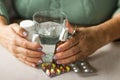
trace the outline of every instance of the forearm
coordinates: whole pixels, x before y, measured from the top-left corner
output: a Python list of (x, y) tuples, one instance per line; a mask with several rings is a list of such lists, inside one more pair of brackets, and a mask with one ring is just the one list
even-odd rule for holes
[(120, 38), (120, 14), (116, 14), (114, 17), (107, 21), (97, 26), (96, 29), (97, 29), (99, 33), (96, 34), (103, 34), (100, 36), (105, 36), (103, 37), (105, 42), (108, 43), (112, 41)]

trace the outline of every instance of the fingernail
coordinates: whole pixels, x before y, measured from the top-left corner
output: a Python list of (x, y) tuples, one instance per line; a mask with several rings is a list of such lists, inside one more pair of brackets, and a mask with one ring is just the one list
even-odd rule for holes
[(60, 52), (60, 48), (55, 49), (58, 51), (56, 52)]
[(55, 63), (60, 64), (58, 61)]
[(23, 32), (23, 35), (26, 36), (27, 36), (27, 32)]
[(42, 62), (42, 60), (40, 60), (39, 59), (38, 64), (41, 64)]
[(56, 55), (52, 58), (57, 59)]
[(36, 67), (36, 65), (34, 64), (32, 64), (32, 67)]
[(38, 47), (38, 51), (42, 51), (42, 50), (41, 46), (39, 49)]
[(43, 57), (47, 55), (45, 54), (40, 55)]

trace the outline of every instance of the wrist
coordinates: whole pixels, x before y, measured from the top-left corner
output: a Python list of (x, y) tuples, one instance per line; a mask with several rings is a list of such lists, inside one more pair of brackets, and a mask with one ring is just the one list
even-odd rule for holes
[(101, 34), (103, 37), (105, 42), (108, 43), (120, 38), (120, 26), (119, 28), (120, 22), (120, 17), (115, 17), (97, 26), (96, 28), (100, 35)]
[(106, 30), (104, 26), (98, 25), (97, 24), (96, 31), (96, 35), (97, 35), (99, 40), (105, 44), (109, 43), (113, 40), (112, 39), (109, 35), (110, 35)]

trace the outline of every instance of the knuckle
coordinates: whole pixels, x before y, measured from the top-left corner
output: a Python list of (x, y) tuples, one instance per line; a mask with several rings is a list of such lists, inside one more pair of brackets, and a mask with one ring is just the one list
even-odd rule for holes
[(34, 57), (34, 56), (33, 52), (28, 50), (26, 56), (33, 57)]
[(16, 51), (16, 48), (14, 46), (10, 46), (9, 48), (10, 52), (14, 53), (15, 55)]
[(72, 40), (74, 42), (78, 39), (75, 37), (73, 37)]
[(67, 44), (70, 46), (72, 46), (73, 43), (70, 39)]
[(58, 57), (61, 58), (65, 56), (61, 53), (60, 52)]
[(14, 24), (10, 24), (10, 28), (14, 29), (17, 25), (17, 23), (12, 23)]
[(74, 36), (73, 35), (70, 39), (71, 42), (75, 42), (78, 38), (77, 38)]
[(24, 56), (24, 60), (29, 61), (29, 58), (26, 56)]
[(73, 49), (73, 51), (72, 49), (70, 53), (72, 54), (76, 54), (78, 50), (77, 49)]
[(14, 35), (11, 42), (12, 45), (16, 45), (16, 39)]
[(28, 53), (31, 53), (27, 50), (24, 50), (24, 55), (27, 56), (28, 56)]
[(18, 27), (20, 26), (16, 23), (14, 23), (9, 26), (16, 31), (18, 33), (22, 31), (24, 29), (22, 27)]
[(73, 44), (72, 40), (71, 42), (70, 40), (69, 45), (72, 46)]
[(25, 41), (23, 41), (22, 44), (23, 47), (26, 48), (27, 48), (27, 42)]
[(16, 23), (14, 23), (9, 26), (18, 26), (18, 24)]
[(18, 30), (18, 32), (22, 32), (23, 30), (23, 28), (19, 27)]
[(23, 55), (20, 57), (24, 60), (27, 60), (27, 57), (24, 55)]

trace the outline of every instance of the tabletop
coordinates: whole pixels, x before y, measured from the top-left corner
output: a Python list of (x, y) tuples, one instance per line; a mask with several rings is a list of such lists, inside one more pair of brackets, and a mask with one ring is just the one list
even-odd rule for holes
[(91, 65), (97, 69), (97, 73), (91, 74), (74, 73), (73, 71), (63, 74), (62, 75), (51, 78), (49, 77), (40, 69), (33, 68), (21, 62), (14, 57), (11, 53), (1, 46), (0, 47), (0, 80), (120, 80), (120, 42), (116, 42), (118, 43), (110, 43), (96, 51), (94, 54), (95, 55), (90, 56), (88, 59)]

